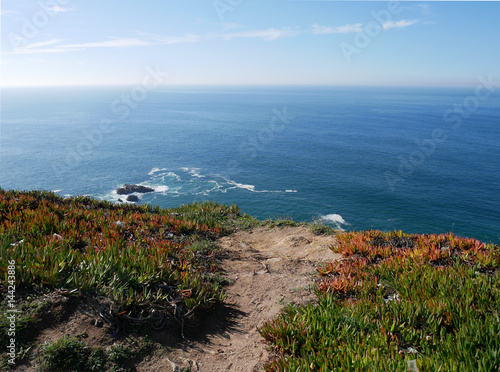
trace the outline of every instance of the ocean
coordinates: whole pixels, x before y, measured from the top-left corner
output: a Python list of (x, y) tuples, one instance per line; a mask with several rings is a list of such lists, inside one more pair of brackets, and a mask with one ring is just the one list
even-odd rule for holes
[(479, 85), (475, 88), (344, 87), (279, 87), (275, 86), (239, 87), (187, 87), (165, 86), (148, 91), (139, 87), (73, 87), (1, 88), (0, 188), (21, 190), (44, 189), (66, 196), (85, 195), (118, 202), (116, 188), (125, 184), (139, 184), (153, 187), (156, 192), (140, 195), (140, 202), (169, 207), (197, 201), (214, 200), (221, 203), (238, 204), (242, 211), (260, 219), (285, 217), (300, 221), (321, 221), (343, 230), (400, 229), (412, 233), (453, 233), (499, 244), (500, 238), (500, 93), (492, 88)]

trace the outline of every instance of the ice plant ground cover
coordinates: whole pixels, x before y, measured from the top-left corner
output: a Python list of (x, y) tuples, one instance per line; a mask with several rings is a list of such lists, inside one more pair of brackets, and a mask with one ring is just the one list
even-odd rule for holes
[[(32, 315), (36, 317), (36, 304), (32, 299), (54, 291), (87, 300), (96, 308), (114, 333), (128, 332), (134, 327), (158, 329), (167, 326), (182, 331), (183, 324), (196, 312), (223, 300), (217, 264), (217, 249), (213, 241), (226, 231), (221, 226), (221, 221), (242, 216), (236, 206), (226, 206), (208, 202), (167, 209), (148, 206), (120, 205), (85, 197), (63, 198), (52, 193), (35, 191), (27, 192), (0, 190), (0, 287), (2, 311), (12, 307), (20, 311), (15, 326), (17, 352), (23, 349), (22, 345), (33, 340), (34, 332)], [(0, 320), (0, 346), (3, 353), (6, 349), (10, 340), (8, 333), (11, 322), (3, 315)], [(15, 286), (15, 295), (9, 305), (7, 296), (9, 285)], [(8, 283), (9, 274), (14, 274), (15, 282)]]
[(450, 233), (441, 235), (412, 235), (397, 231), (391, 232), (367, 231), (338, 234), (338, 244), (330, 248), (344, 256), (342, 260), (330, 263), (319, 270), (320, 277), (317, 283), (318, 303), (300, 307), (289, 306), (280, 316), (264, 325), (260, 331), (280, 356), (266, 367), (268, 371), (402, 371), (406, 370), (433, 371), (498, 371), (500, 367), (500, 247), (470, 239), (457, 237)]

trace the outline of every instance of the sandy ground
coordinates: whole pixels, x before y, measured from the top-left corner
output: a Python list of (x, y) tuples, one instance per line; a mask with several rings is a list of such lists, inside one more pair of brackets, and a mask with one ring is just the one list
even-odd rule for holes
[[(241, 231), (227, 237), (220, 239), (219, 243), (228, 253), (221, 266), (225, 268), (224, 275), (235, 282), (226, 288), (227, 294), (225, 305), (218, 309), (212, 310), (216, 313), (214, 319), (225, 318), (222, 324), (214, 324), (202, 330), (203, 337), (189, 341), (162, 358), (154, 358), (148, 361), (143, 361), (137, 371), (180, 371), (184, 370), (208, 372), (214, 371), (259, 371), (273, 356), (257, 330), (262, 324), (276, 316), (286, 303), (302, 304), (314, 300), (315, 296), (311, 288), (314, 283), (317, 268), (325, 262), (341, 258), (328, 248), (335, 242), (335, 236), (316, 236), (304, 227), (289, 227), (287, 228), (260, 228), (249, 231)], [(186, 332), (186, 339), (191, 338)]]

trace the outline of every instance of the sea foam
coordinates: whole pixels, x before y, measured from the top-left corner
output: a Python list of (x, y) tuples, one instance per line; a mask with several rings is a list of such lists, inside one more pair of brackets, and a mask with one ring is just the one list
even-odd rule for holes
[(164, 168), (161, 168), (161, 169), (157, 167), (155, 167), (147, 174), (149, 175), (153, 175), (158, 172), (162, 171), (166, 171), (168, 169)]
[(284, 193), (282, 192), (289, 193), (294, 193), (298, 191), (296, 190), (286, 189), (285, 191), (281, 190), (256, 190), (256, 186), (255, 185), (239, 183), (232, 180), (226, 180), (227, 184), (232, 186), (233, 187), (228, 187), (228, 189), (233, 189), (235, 188), (248, 190), (248, 191), (256, 193)]
[(327, 222), (329, 222), (335, 224), (338, 229), (343, 230), (345, 230), (340, 226), (345, 225), (349, 225), (349, 223), (347, 223), (341, 215), (337, 214), (329, 214), (327, 215), (321, 216), (321, 220), (322, 219)]
[(165, 185), (160, 185), (162, 186), (153, 186), (153, 187), (155, 191), (155, 192), (162, 193), (167, 192), (169, 189), (169, 187)]
[(255, 186), (253, 185), (238, 183), (234, 181), (228, 180), (227, 182), (229, 185), (233, 185), (235, 189), (236, 188), (245, 189), (252, 192), (260, 192), (255, 190)]

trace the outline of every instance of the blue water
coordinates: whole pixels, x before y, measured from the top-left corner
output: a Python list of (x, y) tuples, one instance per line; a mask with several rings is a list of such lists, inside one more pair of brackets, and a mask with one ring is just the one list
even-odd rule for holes
[[(53, 190), (62, 195), (87, 195), (115, 201), (120, 197), (113, 191), (125, 183), (153, 186), (157, 192), (141, 196), (141, 202), (168, 207), (196, 201), (213, 200), (224, 203), (237, 203), (243, 211), (259, 218), (283, 216), (306, 221), (317, 219), (346, 230), (377, 229), (400, 229), (415, 233), (438, 233), (452, 231), (458, 235), (474, 237), (487, 241), (500, 242), (500, 94), (496, 92), (481, 100), (475, 98), (475, 89), (330, 87), (163, 87), (143, 94), (133, 87), (83, 88), (3, 88), (1, 104), (0, 163), (0, 188), (21, 190), (38, 189)], [(469, 104), (464, 111), (445, 115), (447, 110)]]

